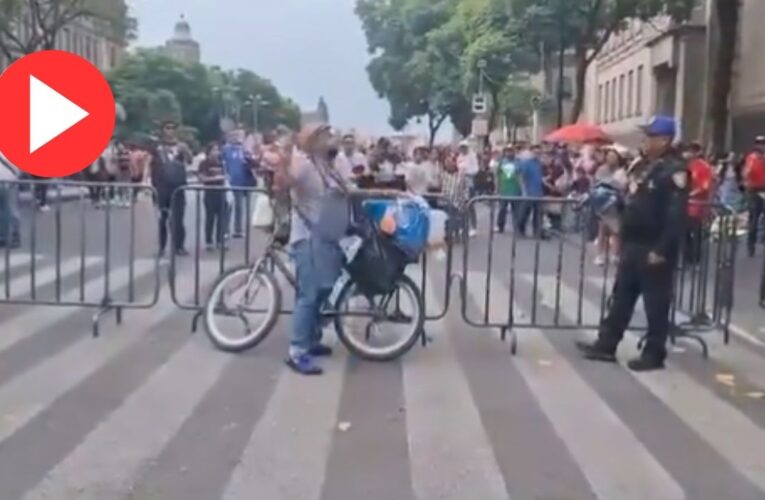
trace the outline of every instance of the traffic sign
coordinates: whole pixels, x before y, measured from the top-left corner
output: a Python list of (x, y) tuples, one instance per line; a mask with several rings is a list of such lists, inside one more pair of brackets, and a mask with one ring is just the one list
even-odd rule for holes
[(475, 94), (473, 98), (472, 105), (473, 113), (477, 114), (481, 114), (486, 113), (488, 108), (486, 96), (482, 94)]
[(75, 174), (94, 163), (108, 145), (114, 130), (117, 107), (110, 86), (99, 70), (88, 61), (72, 53), (54, 50), (33, 53), (16, 61), (0, 76), (0, 108), (4, 110), (0, 126), (0, 151), (14, 164), (27, 173), (40, 177), (61, 177)]

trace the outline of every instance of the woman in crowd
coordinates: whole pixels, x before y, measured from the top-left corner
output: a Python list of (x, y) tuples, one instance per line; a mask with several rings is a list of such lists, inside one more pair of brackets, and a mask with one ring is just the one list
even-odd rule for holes
[[(594, 177), (595, 182), (608, 184), (613, 187), (620, 190), (626, 189), (627, 181), (627, 176), (623, 159), (617, 150), (612, 148), (605, 149), (604, 162), (596, 169)], [(619, 253), (617, 235), (604, 223), (600, 222), (598, 231), (597, 244), (598, 254), (595, 259), (595, 265), (604, 266), (608, 255), (617, 260)]]
[(220, 147), (216, 142), (207, 146), (205, 158), (200, 165), (198, 174), (200, 182), (205, 186), (209, 186), (214, 188), (205, 190), (204, 195), (205, 217), (205, 246), (208, 251), (218, 248), (225, 249), (225, 235), (228, 219), (228, 205), (226, 199), (226, 193), (224, 188), (226, 179), (225, 169), (222, 161)]

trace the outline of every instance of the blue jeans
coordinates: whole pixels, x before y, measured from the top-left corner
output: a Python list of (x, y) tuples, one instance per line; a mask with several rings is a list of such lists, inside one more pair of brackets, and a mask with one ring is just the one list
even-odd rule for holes
[[(243, 228), (243, 221), (249, 221), (249, 214), (244, 213), (247, 209), (247, 198), (249, 197), (249, 193), (244, 191), (233, 191), (234, 199), (234, 210), (233, 233), (237, 235), (241, 235), (244, 233)], [(252, 208), (252, 202), (248, 205)]]
[(326, 242), (312, 237), (295, 243), (292, 248), (292, 256), (296, 265), (296, 280), (297, 284), (295, 309), (293, 315), (293, 326), (290, 347), (290, 356), (297, 356), (305, 353), (321, 341), (321, 334), (320, 315), (322, 306), (331, 293), (335, 283), (341, 274), (343, 261), (343, 254), (342, 250), (337, 242)]

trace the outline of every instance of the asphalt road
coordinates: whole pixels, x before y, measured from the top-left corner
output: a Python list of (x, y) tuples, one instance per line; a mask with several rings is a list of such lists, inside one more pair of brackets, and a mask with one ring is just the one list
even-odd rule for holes
[[(200, 301), (219, 271), (257, 257), (265, 237), (254, 231), (247, 240), (232, 240), (226, 254), (196, 246), (196, 202), (191, 195), (187, 217), (189, 256), (172, 262), (156, 260), (156, 218), (149, 199), (111, 213), (107, 260), (106, 212), (72, 202), (37, 217), (32, 251), (32, 214), (25, 211), (24, 247), (5, 255), (0, 248), (0, 302), (39, 300), (97, 305), (105, 298), (146, 309), (125, 309), (122, 325), (115, 324), (113, 312), (101, 318), (101, 338), (90, 338), (95, 307), (0, 305), (0, 499), (162, 499), (368, 500), (499, 499), (762, 499), (765, 495), (765, 350), (757, 341), (763, 313), (750, 302), (760, 271), (757, 262), (740, 259), (736, 291), (738, 332), (726, 347), (719, 332), (706, 333), (711, 358), (703, 360), (695, 344), (682, 342), (673, 348), (666, 372), (634, 375), (620, 366), (593, 364), (578, 358), (572, 339), (592, 337), (612, 274), (590, 264), (593, 256), (574, 242), (515, 240), (509, 235), (488, 238), (485, 212), (479, 236), (453, 252), (451, 268), (434, 256), (409, 271), (417, 281), (426, 280), (426, 306), (431, 320), (425, 325), (432, 342), (394, 363), (374, 364), (352, 359), (340, 345), (325, 363), (326, 375), (316, 379), (297, 378), (282, 365), (290, 319), (284, 316), (269, 339), (252, 352), (236, 356), (216, 352), (202, 333), (190, 335), (192, 312), (179, 310), (168, 290), (168, 275), (173, 277), (176, 301), (191, 306)], [(519, 351), (514, 358), (498, 333), (508, 321), (511, 303)], [(621, 360), (636, 354), (636, 337), (631, 333), (620, 349)], [(329, 329), (325, 338), (337, 344)]]

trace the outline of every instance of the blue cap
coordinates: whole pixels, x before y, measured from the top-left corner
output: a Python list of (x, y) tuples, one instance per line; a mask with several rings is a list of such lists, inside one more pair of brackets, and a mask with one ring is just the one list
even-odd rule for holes
[(649, 120), (648, 124), (640, 127), (647, 136), (668, 137), (674, 139), (676, 135), (676, 122), (673, 117), (665, 116), (654, 116)]

